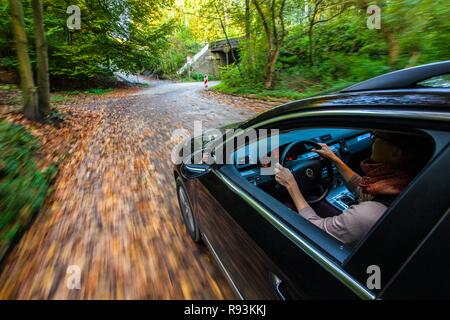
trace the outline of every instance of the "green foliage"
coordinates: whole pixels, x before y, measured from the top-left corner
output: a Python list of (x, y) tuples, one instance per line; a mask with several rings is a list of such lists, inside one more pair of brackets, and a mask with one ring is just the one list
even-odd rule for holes
[[(113, 92), (113, 88), (93, 88), (83, 91), (77, 90), (73, 90), (61, 92), (62, 94), (69, 95), (89, 94), (103, 95), (104, 94)], [(63, 101), (64, 99), (64, 97), (57, 95), (55, 95), (57, 100), (55, 101)]]
[[(190, 79), (192, 79), (194, 81), (203, 81), (204, 79), (204, 75), (202, 73), (196, 72), (192, 72), (191, 75)], [(208, 80), (210, 81), (214, 80), (214, 77), (212, 75), (208, 75)]]
[(236, 65), (231, 65), (223, 68), (221, 70), (220, 76), (223, 82), (227, 84), (227, 87), (234, 88), (240, 87), (244, 87), (246, 85), (242, 82), (250, 81), (250, 77), (246, 77), (242, 78), (240, 73), (239, 70)]
[(86, 91), (85, 92), (85, 93), (94, 94), (100, 95), (112, 92), (113, 90), (112, 88), (109, 88), (105, 89), (90, 89)]
[[(197, 72), (192, 72), (190, 75), (190, 77), (186, 74), (183, 75), (183, 77), (177, 77), (176, 79), (181, 81), (184, 82), (203, 82), (204, 78), (204, 74)], [(217, 78), (213, 75), (208, 75), (208, 79), (209, 81), (213, 81), (220, 80)]]
[(55, 175), (57, 170), (56, 166), (52, 166), (43, 172), (37, 168), (35, 155), (38, 151), (40, 147), (38, 140), (27, 132), (22, 126), (11, 124), (5, 121), (0, 121), (0, 258), (2, 257), (13, 238), (26, 227), (33, 217), (43, 205), (45, 198), (48, 193), (50, 183)]
[(252, 25), (250, 41), (241, 44), (240, 58), (240, 68), (229, 66), (222, 71), (221, 76), (223, 83), (215, 89), (225, 92), (239, 94), (253, 94), (264, 96), (302, 97), (324, 91), (337, 90), (352, 84), (396, 69), (448, 59), (450, 38), (450, 7), (441, 0), (434, 1), (430, 0), (421, 1), (409, 0), (379, 1), (382, 8), (382, 30), (370, 30), (366, 26), (367, 13), (359, 0), (351, 3), (342, 14), (338, 15), (339, 6), (331, 5), (322, 9), (319, 14), (321, 20), (334, 15), (334, 18), (315, 25), (312, 39), (314, 46), (314, 62), (312, 66), (309, 61), (308, 10), (318, 3), (325, 3), (314, 0), (296, 1), (287, 0), (286, 21), (287, 33), (276, 65), (274, 90), (265, 90), (263, 86), (265, 65), (264, 53), (267, 47), (261, 35), (262, 26), (256, 15), (252, 15)]
[[(52, 123), (54, 124), (63, 122), (65, 119), (65, 115), (60, 110), (56, 108), (52, 108), (46, 120), (48, 123)], [(66, 101), (66, 97), (65, 99), (64, 96), (62, 101)]]
[(10, 90), (16, 90), (18, 89), (16, 85), (8, 84), (0, 84), (0, 90), (5, 90), (9, 91)]
[(237, 86), (233, 87), (229, 86), (227, 82), (224, 81), (210, 89), (229, 94), (236, 95), (241, 95), (264, 99), (277, 98), (284, 100), (286, 99), (290, 100), (294, 100), (306, 98), (315, 95), (319, 94), (324, 92), (323, 88), (317, 86), (315, 87), (311, 87), (306, 90), (302, 92), (297, 91), (289, 89), (284, 89), (279, 87), (271, 89), (266, 89), (262, 83), (250, 83), (247, 85)]
[[(61, 79), (68, 79), (74, 82), (87, 82), (95, 77), (112, 75), (113, 71), (120, 70), (131, 73), (146, 70), (154, 71), (159, 68), (159, 61), (169, 44), (169, 37), (172, 31), (172, 26), (169, 20), (163, 16), (163, 11), (171, 5), (172, 0), (150, 0), (146, 1), (136, 0), (103, 0), (99, 1), (77, 0), (69, 2), (62, 0), (42, 0), (44, 9), (44, 21), (49, 54), (49, 70), (54, 85), (58, 85)], [(7, 1), (2, 1), (0, 5), (0, 69), (17, 69)], [(29, 37), (29, 50), (33, 65), (35, 60), (34, 33), (30, 0), (25, 0), (24, 7), (27, 33)], [(80, 7), (81, 13), (81, 30), (69, 31), (66, 25), (66, 21), (69, 16), (66, 12), (68, 5), (76, 5)]]
[[(174, 77), (177, 71), (186, 61), (186, 57), (195, 55), (206, 43), (220, 38), (246, 36), (245, 1), (191, 0), (102, 0), (98, 1), (74, 0), (69, 3), (81, 7), (81, 31), (69, 31), (66, 26), (68, 2), (63, 0), (43, 0), (45, 25), (49, 51), (50, 74), (53, 84), (65, 84), (65, 80), (97, 87), (108, 87), (112, 71), (120, 70), (131, 73), (145, 71), (165, 77)], [(337, 87), (369, 78), (399, 68), (448, 59), (450, 38), (450, 7), (445, 0), (381, 0), (376, 3), (382, 8), (382, 30), (369, 30), (366, 25), (367, 16), (365, 1), (309, 0), (287, 0), (284, 12), (285, 34), (276, 66), (274, 89), (301, 93)], [(259, 90), (265, 75), (268, 47), (262, 21), (251, 0), (248, 32), (249, 40), (241, 42), (239, 67), (229, 66), (223, 70), (221, 76), (226, 83), (226, 88), (243, 88)], [(0, 69), (17, 69), (12, 37), (7, 1), (0, 1)], [(310, 66), (308, 27), (313, 7), (320, 4), (316, 20), (324, 20), (314, 26), (312, 38), (314, 62)], [(30, 0), (24, 0), (25, 22), (30, 44), (34, 44), (34, 36)], [(30, 45), (30, 53), (33, 64), (35, 60), (34, 46)], [(84, 90), (86, 86), (72, 86), (70, 88)], [(193, 74), (193, 80), (201, 80), (199, 75)], [(96, 78), (102, 79), (102, 84), (97, 86)]]
[(15, 57), (15, 53), (13, 49), (13, 44), (12, 40), (13, 36), (12, 33), (12, 29), (10, 26), (9, 10), (8, 1), (0, 1), (0, 69), (16, 69), (18, 66), (17, 61)]
[(51, 102), (61, 102), (65, 101), (65, 97), (61, 95), (55, 94), (53, 96), (52, 94), (50, 98)]
[(196, 40), (190, 29), (186, 28), (185, 26), (181, 25), (175, 29), (173, 34), (170, 39), (170, 43), (167, 48), (164, 54), (159, 61), (158, 65), (155, 68), (154, 72), (163, 75), (171, 77), (171, 76), (175, 75), (176, 71), (186, 62), (186, 57), (194, 55), (201, 49), (202, 45), (196, 41)]

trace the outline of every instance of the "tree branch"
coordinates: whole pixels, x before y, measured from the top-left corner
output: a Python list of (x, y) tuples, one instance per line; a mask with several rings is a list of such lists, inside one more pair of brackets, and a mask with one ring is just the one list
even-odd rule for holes
[(252, 0), (252, 1), (255, 6), (260, 17), (262, 21), (263, 27), (266, 34), (266, 36), (268, 40), (268, 44), (270, 45), (272, 41), (271, 40), (271, 35), (269, 26), (264, 16), (263, 12), (259, 3), (258, 0)]

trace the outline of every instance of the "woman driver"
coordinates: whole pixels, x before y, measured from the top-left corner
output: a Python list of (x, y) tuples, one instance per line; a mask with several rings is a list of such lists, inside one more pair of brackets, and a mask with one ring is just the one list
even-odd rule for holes
[(350, 189), (358, 196), (359, 203), (350, 207), (338, 216), (323, 218), (317, 215), (305, 200), (291, 171), (277, 163), (275, 170), (275, 178), (277, 182), (287, 188), (300, 215), (345, 244), (352, 245), (363, 237), (383, 214), (386, 210), (388, 203), (401, 193), (421, 168), (424, 152), (413, 137), (408, 135), (380, 133), (376, 132), (373, 136), (372, 153), (370, 158), (361, 162), (361, 168), (364, 173), (363, 178), (353, 171), (324, 144), (320, 144), (323, 149), (313, 151), (333, 162)]

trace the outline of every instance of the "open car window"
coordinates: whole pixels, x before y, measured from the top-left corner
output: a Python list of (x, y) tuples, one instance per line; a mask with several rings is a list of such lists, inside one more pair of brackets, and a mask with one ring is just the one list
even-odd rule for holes
[[(307, 217), (300, 215), (291, 196), (287, 190), (276, 182), (273, 175), (261, 175), (260, 170), (264, 165), (256, 161), (247, 161), (253, 157), (248, 152), (258, 149), (256, 141), (251, 141), (244, 146), (237, 149), (234, 154), (236, 162), (235, 168), (240, 176), (253, 186), (245, 188), (254, 196), (266, 204), (283, 219), (293, 226), (304, 236), (309, 239), (341, 262), (345, 260), (356, 246), (362, 241), (371, 228), (368, 228), (366, 234), (357, 241), (349, 245), (341, 241), (334, 233), (327, 229), (327, 225), (340, 224), (339, 216), (346, 214), (348, 209), (353, 206), (357, 206), (366, 201), (383, 202), (377, 208), (383, 208), (384, 214), (396, 197), (369, 199), (371, 198), (361, 198), (360, 190), (355, 190), (355, 186), (346, 181), (334, 164), (333, 166), (334, 178), (333, 185), (322, 200), (310, 205), (315, 214), (327, 223), (314, 223)], [(367, 129), (308, 128), (280, 132), (279, 138), (278, 153), (282, 154), (287, 146), (297, 141), (304, 140), (326, 143), (339, 158), (359, 176), (365, 176), (360, 163), (371, 156), (372, 148), (372, 142), (373, 136), (372, 131)], [(295, 164), (313, 160), (320, 160), (320, 157), (309, 149), (298, 149), (289, 155), (289, 161)], [(305, 199), (314, 199), (314, 194), (305, 194)], [(329, 174), (324, 167), (321, 173), (325, 176)], [(359, 213), (364, 215), (364, 209), (359, 209)], [(431, 152), (424, 157), (430, 157)], [(371, 225), (375, 226), (376, 220)]]

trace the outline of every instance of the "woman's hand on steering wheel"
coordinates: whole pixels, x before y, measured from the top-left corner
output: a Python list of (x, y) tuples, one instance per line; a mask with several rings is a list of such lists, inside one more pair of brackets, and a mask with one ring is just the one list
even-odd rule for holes
[(323, 143), (319, 143), (319, 144), (322, 148), (321, 149), (317, 149), (313, 148), (312, 151), (315, 152), (320, 155), (320, 156), (333, 162), (335, 162), (338, 157), (337, 156), (327, 145)]
[(282, 166), (281, 164), (277, 163), (274, 170), (275, 172), (275, 180), (281, 185), (289, 189), (297, 185), (296, 179), (290, 170)]
[[(308, 152), (308, 149), (303, 146), (307, 145), (312, 146), (317, 153), (323, 146), (328, 147), (325, 145), (320, 145), (314, 141), (304, 140), (289, 143), (284, 149), (280, 158), (280, 164), (277, 164), (275, 170), (275, 178), (278, 183), (276, 187), (282, 185), (286, 187), (290, 193), (292, 192), (301, 194), (304, 193), (307, 195), (307, 202), (311, 204), (321, 201), (326, 197), (331, 188), (333, 182), (334, 174), (332, 163), (327, 156), (338, 158), (330, 149), (328, 153), (323, 154), (325, 160), (314, 159), (286, 161), (290, 152), (296, 148), (302, 146), (301, 153)], [(326, 168), (326, 175), (324, 180), (324, 168)], [(282, 167), (284, 166), (288, 167), (288, 169)]]

